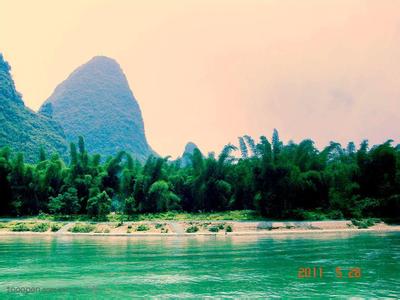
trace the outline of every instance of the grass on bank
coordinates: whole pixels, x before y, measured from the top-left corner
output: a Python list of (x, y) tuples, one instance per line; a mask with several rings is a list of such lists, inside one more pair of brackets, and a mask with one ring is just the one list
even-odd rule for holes
[(38, 223), (34, 225), (31, 229), (32, 232), (44, 232), (48, 231), (50, 227), (49, 223)]
[(11, 227), (11, 231), (17, 232), (21, 232), (30, 231), (31, 228), (26, 224), (24, 223), (17, 223)]
[(0, 229), (7, 229), (14, 232), (45, 232), (49, 231), (49, 229), (53, 232), (55, 232), (59, 230), (63, 225), (59, 223), (54, 222), (30, 221), (11, 221), (9, 222), (0, 222)]
[[(173, 211), (157, 213), (144, 213), (129, 215), (125, 215), (117, 213), (109, 213), (106, 217), (99, 221), (117, 222), (132, 221), (136, 222), (141, 221), (258, 221), (269, 220), (253, 210), (232, 210), (234, 211), (211, 212), (204, 212), (194, 213)], [(329, 211), (315, 210), (309, 211), (298, 209), (289, 214), (283, 219), (290, 220), (319, 221), (326, 220), (340, 220), (345, 218), (340, 211)], [(42, 213), (36, 217), (41, 220), (58, 221), (94, 221), (88, 215), (51, 215)]]
[[(206, 213), (198, 213), (178, 212), (174, 211), (158, 213), (145, 213), (129, 215), (124, 215), (116, 213), (111, 213), (106, 216), (106, 218), (101, 220), (111, 222), (132, 221), (136, 222), (141, 221), (203, 221), (220, 221), (224, 220), (241, 221), (260, 221), (265, 219), (254, 211), (252, 210), (233, 210), (235, 211), (230, 211)], [(42, 213), (35, 217), (29, 218), (26, 220), (35, 219), (51, 221), (69, 221), (86, 222), (93, 221), (93, 219), (86, 215), (51, 215)]]
[[(69, 231), (74, 232), (91, 232), (96, 229), (92, 227), (96, 221), (109, 222), (117, 222), (116, 227), (122, 226), (125, 222), (139, 222), (144, 221), (157, 222), (155, 229), (165, 232), (169, 230), (163, 227), (161, 221), (206, 221), (210, 222), (215, 221), (272, 221), (272, 220), (264, 218), (252, 210), (237, 210), (231, 211), (205, 213), (193, 213), (170, 211), (172, 212), (154, 213), (148, 213), (129, 215), (124, 215), (116, 213), (110, 213), (104, 219), (100, 220), (93, 219), (86, 215), (51, 215), (42, 213), (35, 217), (13, 218), (8, 221), (0, 221), (0, 231), (2, 228), (17, 232), (22, 231), (45, 232), (49, 230), (56, 233), (65, 223), (60, 222), (79, 222)], [(345, 219), (340, 211), (330, 211), (314, 210), (310, 211), (300, 210), (294, 210), (286, 219), (286, 221), (300, 220), (307, 221), (341, 220)], [(361, 218), (359, 219), (352, 219), (352, 224), (358, 228), (369, 228), (382, 220), (375, 218)], [(129, 231), (145, 231), (149, 230), (144, 226), (139, 228), (128, 228)], [(388, 223), (399, 224), (398, 220), (391, 222), (385, 219), (381, 221)], [(195, 225), (193, 228), (187, 229), (191, 232), (196, 232)], [(211, 228), (210, 232), (217, 232), (217, 228)], [(227, 227), (225, 231), (229, 232), (233, 229)], [(81, 227), (87, 223), (89, 227)], [(223, 229), (218, 227), (218, 231)], [(285, 220), (276, 220), (280, 222)]]

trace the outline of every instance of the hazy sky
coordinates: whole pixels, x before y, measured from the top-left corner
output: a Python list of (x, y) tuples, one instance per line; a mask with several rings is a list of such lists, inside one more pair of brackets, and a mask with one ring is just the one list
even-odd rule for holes
[(17, 88), (23, 95), (25, 104), (36, 111), (57, 85), (77, 67), (96, 55), (105, 55), (115, 58), (119, 62), (142, 109), (147, 137), (151, 146), (161, 155), (180, 155), (187, 141), (194, 141), (203, 151), (218, 151), (228, 142), (237, 142), (237, 136), (247, 134), (257, 137), (263, 134), (270, 138), (273, 127), (277, 128), (285, 141), (313, 138), (320, 147), (333, 140), (345, 143), (368, 138), (374, 144), (392, 138), (399, 142), (400, 124), (400, 1), (394, 0), (314, 0), (292, 0), (194, 1), (72, 0), (60, 1), (0, 0), (0, 50), (11, 65)]

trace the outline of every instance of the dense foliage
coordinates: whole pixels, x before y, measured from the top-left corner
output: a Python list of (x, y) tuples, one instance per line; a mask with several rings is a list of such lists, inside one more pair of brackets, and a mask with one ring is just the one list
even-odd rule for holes
[(9, 148), (3, 148), (0, 152), (0, 215), (34, 215), (40, 212), (56, 214), (85, 214), (100, 219), (112, 211), (129, 214), (171, 211), (206, 212), (233, 210), (257, 210), (261, 216), (276, 218), (312, 218), (315, 213), (325, 214), (329, 218), (344, 218), (379, 217), (398, 218), (400, 210), (400, 146), (394, 147), (391, 141), (369, 148), (366, 140), (357, 149), (352, 142), (344, 149), (337, 143), (332, 143), (320, 152), (311, 140), (305, 140), (298, 144), (290, 142), (284, 146), (275, 129), (271, 142), (263, 136), (257, 144), (249, 135), (239, 138), (241, 158), (233, 156), (236, 146), (226, 145), (218, 157), (211, 153), (205, 158), (197, 148), (189, 155), (190, 164), (182, 166), (181, 160), (171, 161), (167, 158), (151, 157), (143, 164), (135, 160), (127, 153), (121, 152), (101, 163), (100, 154), (91, 155), (86, 151), (83, 138), (79, 139), (78, 147), (71, 142), (69, 164), (65, 165), (64, 161), (55, 153), (48, 158), (43, 150), (38, 153), (38, 161), (34, 164), (25, 163), (22, 153), (12, 154)]
[(62, 128), (53, 120), (47, 116), (35, 113), (25, 106), (20, 94), (16, 90), (10, 72), (10, 66), (4, 60), (0, 53), (0, 147), (7, 145), (16, 150), (24, 152), (25, 158), (29, 161), (34, 161), (41, 146), (52, 152), (66, 153), (68, 148)]

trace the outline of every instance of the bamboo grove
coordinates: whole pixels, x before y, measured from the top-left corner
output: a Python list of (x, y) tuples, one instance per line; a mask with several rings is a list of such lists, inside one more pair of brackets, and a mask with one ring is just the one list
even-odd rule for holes
[(309, 212), (320, 212), (331, 218), (356, 218), (367, 217), (398, 218), (400, 214), (400, 145), (394, 146), (392, 140), (370, 148), (365, 140), (358, 148), (351, 141), (344, 149), (340, 144), (332, 142), (320, 152), (311, 140), (303, 140), (298, 144), (291, 142), (284, 144), (280, 141), (278, 133), (275, 129), (271, 141), (262, 136), (258, 142), (248, 136), (240, 137), (238, 149), (229, 143), (217, 157), (213, 152), (205, 156), (197, 149), (185, 158), (189, 163), (184, 164), (182, 159), (173, 161), (168, 158), (151, 156), (143, 163), (136, 161), (127, 153), (123, 152), (103, 160), (96, 154), (91, 155), (86, 151), (83, 138), (79, 138), (78, 145), (71, 143), (67, 164), (56, 152), (48, 157), (43, 149), (38, 154), (38, 161), (33, 164), (24, 162), (23, 153), (13, 153), (6, 146), (0, 150), (0, 214), (4, 216), (36, 215), (40, 212), (59, 215), (88, 215), (99, 219), (114, 211), (130, 215), (148, 212), (181, 211), (194, 212), (204, 212), (247, 209), (256, 211), (262, 216), (273, 218), (303, 218)]

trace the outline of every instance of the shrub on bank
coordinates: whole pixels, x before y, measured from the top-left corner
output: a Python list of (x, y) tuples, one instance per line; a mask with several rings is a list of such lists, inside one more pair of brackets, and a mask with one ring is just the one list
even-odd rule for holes
[(60, 230), (58, 229), (61, 229), (62, 225), (57, 223), (53, 223), (52, 225), (51, 223), (51, 230), (52, 232), (56, 232)]
[(76, 224), (71, 228), (67, 231), (69, 231), (73, 233), (87, 233), (91, 232), (97, 227), (91, 224), (78, 224), (80, 223)]
[(366, 218), (364, 219), (359, 219), (361, 220), (356, 219), (352, 219), (351, 221), (353, 225), (360, 229), (363, 229), (368, 228), (380, 222), (380, 219), (376, 218)]
[(144, 224), (140, 224), (137, 228), (136, 231), (146, 231), (150, 230), (150, 227), (148, 225)]
[(11, 228), (11, 231), (18, 232), (30, 231), (30, 228), (24, 223), (18, 223), (14, 224)]
[(219, 231), (219, 227), (217, 226), (212, 226), (207, 229), (211, 232), (218, 232)]
[(31, 231), (34, 232), (44, 232), (48, 231), (48, 230), (50, 226), (48, 223), (37, 223), (32, 227)]
[(8, 224), (4, 222), (0, 222), (0, 229), (4, 228), (8, 228)]
[(160, 229), (164, 227), (164, 224), (158, 223), (156, 223), (155, 226), (156, 229)]
[(186, 233), (194, 233), (198, 231), (199, 230), (197, 226), (193, 225), (191, 226), (190, 226), (186, 229)]

